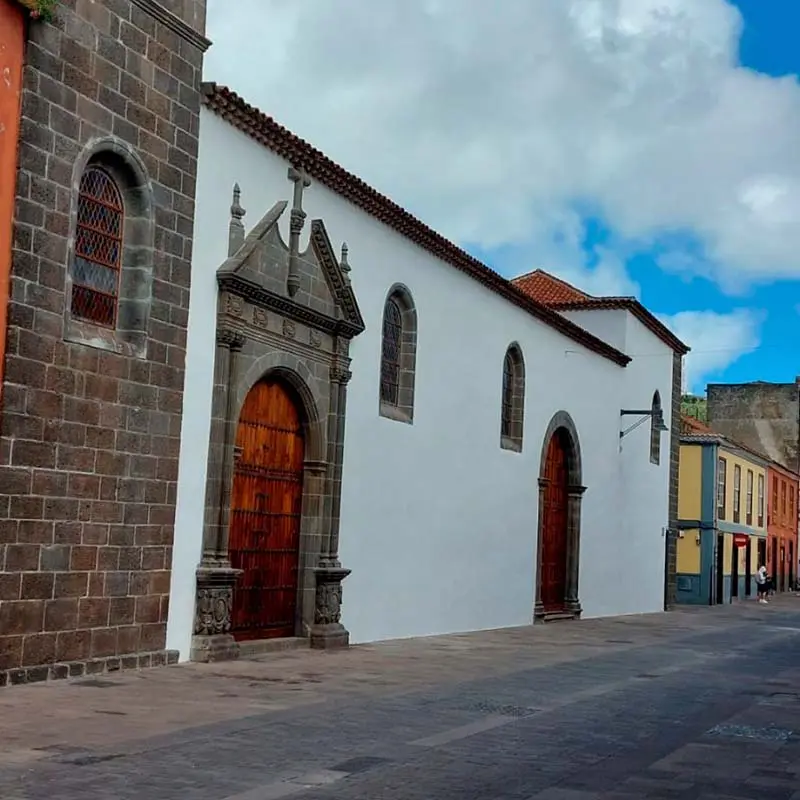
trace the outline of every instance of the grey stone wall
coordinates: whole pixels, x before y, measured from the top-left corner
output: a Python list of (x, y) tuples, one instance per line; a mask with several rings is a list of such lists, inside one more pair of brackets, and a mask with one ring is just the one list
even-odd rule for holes
[(800, 377), (792, 383), (776, 383), (756, 382), (744, 384), (710, 384), (707, 391), (708, 399), (708, 424), (718, 432), (732, 438), (793, 470), (800, 470), (800, 383)]
[(677, 593), (677, 540), (678, 514), (678, 481), (679, 477), (681, 395), (683, 368), (683, 355), (674, 352), (673, 359), (672, 392), (672, 405), (670, 411), (670, 454), (669, 477), (668, 529), (665, 539), (665, 572), (664, 605), (665, 610), (670, 610), (675, 606)]
[[(164, 662), (188, 316), (202, 58), (204, 50), (202, 0), (168, 3), (179, 19), (154, 0), (58, 0), (54, 22), (30, 24), (24, 75), (11, 275), (8, 339), (2, 392), (0, 450), (0, 684)], [(116, 329), (84, 339), (71, 335), (69, 275), (74, 251), (77, 180), (89, 154), (104, 153), (137, 174), (134, 188), (149, 197), (131, 216), (129, 228), (146, 216), (151, 237), (136, 250), (149, 277), (148, 311), (134, 347)]]

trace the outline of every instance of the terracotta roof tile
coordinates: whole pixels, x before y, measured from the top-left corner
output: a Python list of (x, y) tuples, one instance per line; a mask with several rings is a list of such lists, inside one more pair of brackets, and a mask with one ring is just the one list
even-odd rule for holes
[(582, 292), (575, 287), (543, 270), (537, 270), (514, 279), (512, 283), (534, 299), (558, 311), (571, 310), (613, 309), (628, 310), (659, 338), (672, 348), (675, 352), (682, 354), (689, 352), (689, 348), (649, 311), (633, 297), (595, 297)]
[(540, 269), (531, 272), (513, 279), (512, 283), (534, 299), (546, 305), (590, 300), (590, 296), (568, 283)]
[(436, 257), (467, 274), (511, 303), (523, 309), (547, 325), (592, 351), (622, 366), (630, 362), (631, 358), (535, 299), (423, 223), (397, 204), (336, 163), (305, 141), (278, 124), (275, 120), (247, 103), (229, 88), (205, 82), (202, 86), (202, 102), (210, 110), (296, 167), (303, 167), (310, 176), (362, 210), (415, 243)]

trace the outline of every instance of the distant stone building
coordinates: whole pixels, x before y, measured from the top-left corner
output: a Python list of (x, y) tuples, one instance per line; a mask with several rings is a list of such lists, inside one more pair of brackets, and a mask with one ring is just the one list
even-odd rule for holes
[(707, 395), (707, 423), (716, 431), (762, 453), (793, 471), (800, 471), (800, 376), (793, 383), (754, 382), (743, 384), (709, 384)]

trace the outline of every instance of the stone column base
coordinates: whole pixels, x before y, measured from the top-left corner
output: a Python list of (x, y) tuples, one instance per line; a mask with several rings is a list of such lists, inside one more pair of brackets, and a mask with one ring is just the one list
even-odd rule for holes
[(196, 572), (196, 593), (195, 622), (190, 655), (191, 660), (205, 663), (239, 658), (239, 647), (231, 634), (231, 612), (234, 586), (241, 571), (231, 568), (230, 563), (201, 563)]
[(350, 574), (350, 570), (342, 568), (336, 561), (319, 566), (315, 571), (316, 585), (315, 620), (310, 633), (310, 646), (315, 649), (340, 649), (349, 647), (349, 633), (340, 622), (342, 594), (342, 581)]
[(313, 649), (345, 649), (349, 647), (349, 633), (340, 622), (327, 625), (314, 625), (311, 630), (310, 639), (310, 647)]
[(568, 599), (565, 605), (565, 611), (573, 615), (574, 615), (575, 619), (579, 619), (582, 613), (582, 607), (580, 601), (577, 599), (572, 600)]
[(209, 663), (238, 659), (240, 654), (239, 645), (231, 634), (218, 634), (216, 635), (196, 635), (192, 637), (190, 660), (194, 662)]

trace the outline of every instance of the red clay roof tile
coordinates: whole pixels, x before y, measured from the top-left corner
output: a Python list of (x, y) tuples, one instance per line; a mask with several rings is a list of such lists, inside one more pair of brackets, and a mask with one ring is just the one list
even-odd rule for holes
[(633, 297), (595, 297), (582, 292), (576, 287), (540, 269), (514, 279), (512, 283), (534, 299), (558, 311), (569, 310), (612, 310), (619, 309), (628, 310), (659, 338), (676, 352), (682, 354), (689, 352), (689, 348), (649, 311)]
[(513, 279), (512, 283), (534, 299), (546, 305), (552, 305), (556, 303), (564, 303), (588, 300), (590, 296), (568, 283), (540, 269), (531, 272)]

